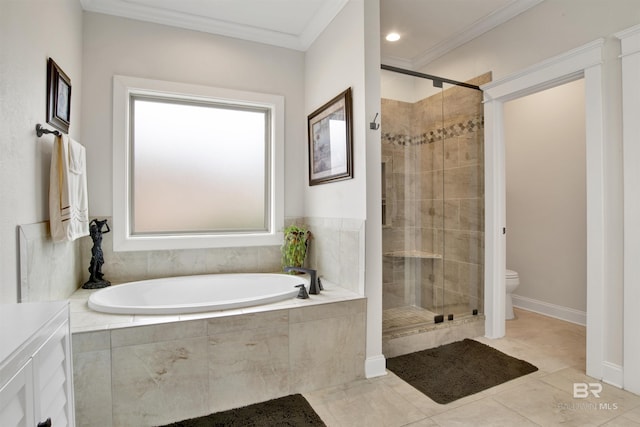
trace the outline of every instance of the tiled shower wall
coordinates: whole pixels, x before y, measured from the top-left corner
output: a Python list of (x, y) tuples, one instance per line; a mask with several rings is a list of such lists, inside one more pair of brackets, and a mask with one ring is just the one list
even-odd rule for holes
[[(484, 230), (483, 134), (484, 128), (482, 92), (462, 87), (453, 87), (414, 103), (382, 99), (382, 152), (385, 174), (385, 202), (386, 220), (383, 229), (383, 252), (406, 250), (427, 251), (442, 255), (443, 259), (402, 258), (385, 256), (383, 272), (383, 309), (408, 305), (418, 305), (440, 313), (442, 304), (456, 312), (465, 312), (476, 308), (482, 313), (483, 294)], [(490, 72), (468, 82), (479, 85), (490, 81)]]

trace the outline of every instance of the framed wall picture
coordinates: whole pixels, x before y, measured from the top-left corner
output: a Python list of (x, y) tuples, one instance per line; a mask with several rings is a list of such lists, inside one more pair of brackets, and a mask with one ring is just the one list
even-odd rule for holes
[(70, 124), (71, 110), (71, 83), (70, 79), (55, 62), (52, 58), (49, 58), (47, 65), (47, 123), (65, 133), (68, 133)]
[(352, 99), (351, 88), (348, 88), (308, 116), (309, 174), (309, 186), (353, 178), (352, 116)]

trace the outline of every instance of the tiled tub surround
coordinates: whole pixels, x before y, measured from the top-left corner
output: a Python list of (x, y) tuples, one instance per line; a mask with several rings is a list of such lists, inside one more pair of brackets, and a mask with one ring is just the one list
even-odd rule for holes
[(307, 259), (307, 264), (318, 270), (323, 277), (353, 292), (364, 295), (365, 271), (364, 255), (365, 241), (365, 222), (359, 219), (321, 218), (310, 217), (296, 221), (307, 225), (313, 234)]
[[(453, 87), (443, 92), (414, 103), (382, 99), (382, 152), (387, 177), (385, 190), (386, 194), (387, 225), (383, 229), (383, 253), (406, 250), (430, 252), (441, 256), (444, 248), (444, 258), (384, 257), (383, 280), (383, 309), (389, 309), (404, 306), (420, 306), (442, 312), (442, 300), (446, 301), (444, 313), (470, 313), (473, 308), (483, 312), (484, 202), (483, 137), (482, 92), (466, 88)], [(469, 81), (475, 85), (490, 81), (490, 73)]]
[(83, 282), (83, 272), (80, 245), (82, 239), (71, 242), (53, 242), (50, 235), (49, 221), (40, 223), (18, 226), (20, 254), (20, 302), (32, 302), (62, 300), (68, 298)]
[[(220, 273), (255, 273), (280, 271), (281, 265), (281, 246), (267, 246), (179, 250), (120, 252), (113, 252), (112, 235), (108, 233), (103, 235), (103, 247), (105, 262), (103, 269), (106, 278), (115, 282), (120, 282), (186, 275)], [(364, 250), (364, 221), (355, 219), (305, 218), (288, 218), (285, 225), (292, 223), (306, 224), (313, 235), (306, 264), (310, 267), (318, 270), (323, 277), (355, 292), (359, 292), (360, 286), (364, 280), (357, 266), (362, 263)], [(91, 254), (92, 241), (86, 238), (82, 243), (83, 264), (89, 265)]]
[(161, 316), (109, 315), (90, 311), (85, 303), (91, 290), (80, 290), (71, 297), (71, 325), (73, 336), (74, 383), (76, 392), (76, 420), (78, 425), (125, 426), (157, 425), (249, 404), (293, 393), (310, 391), (345, 383), (364, 377), (366, 301), (364, 297), (324, 280), (325, 291), (306, 300), (297, 299), (250, 308), (187, 315)]
[[(296, 300), (243, 309), (179, 316), (137, 316), (113, 315), (91, 312), (86, 305), (89, 290), (76, 290), (87, 280), (92, 242), (88, 236), (70, 243), (53, 243), (47, 222), (20, 226), (20, 284), (23, 301), (44, 301), (70, 298), (71, 304), (77, 425), (126, 426), (156, 425), (293, 393), (344, 383), (364, 376), (366, 306), (364, 296), (364, 220), (354, 219), (305, 217), (286, 219), (285, 225), (295, 222), (308, 225), (313, 234), (307, 265), (319, 271), (327, 291), (308, 300)], [(114, 283), (163, 277), (212, 273), (279, 272), (281, 254), (279, 246), (132, 252), (113, 252), (111, 232), (103, 235), (104, 277)], [(117, 226), (108, 218), (112, 229)]]
[[(281, 251), (279, 246), (273, 246), (153, 251), (113, 252), (112, 233), (104, 233), (102, 246), (105, 262), (102, 269), (106, 279), (116, 283), (165, 277), (213, 273), (254, 273), (279, 271), (281, 266)], [(48, 222), (19, 226), (20, 244), (20, 282), (22, 301), (47, 301), (67, 298), (87, 280), (89, 276), (87, 269), (91, 258), (92, 241), (88, 236), (72, 242), (56, 243), (51, 240)], [(364, 294), (364, 221), (359, 219), (305, 217), (307, 218), (286, 218), (285, 225), (295, 222), (308, 225), (313, 234), (307, 265), (317, 269), (323, 277), (357, 293)], [(101, 219), (107, 218), (111, 228), (117, 227), (110, 217), (97, 216)]]

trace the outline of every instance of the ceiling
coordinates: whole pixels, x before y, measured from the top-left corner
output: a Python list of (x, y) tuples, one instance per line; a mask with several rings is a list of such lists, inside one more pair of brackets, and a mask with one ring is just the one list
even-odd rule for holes
[[(82, 7), (86, 10), (217, 34), (304, 51), (305, 51), (350, 0), (81, 0)], [(544, 0), (380, 0), (381, 28), (381, 53), (384, 63), (416, 70), (449, 51), (484, 33)], [(391, 43), (384, 40), (384, 35), (390, 31), (398, 32), (402, 38), (397, 42)]]
[[(380, 0), (381, 31), (381, 54), (383, 63), (415, 70), (420, 68), (439, 57), (505, 22), (541, 2), (543, 0)], [(391, 43), (385, 40), (384, 36), (393, 31), (402, 35), (399, 41)]]

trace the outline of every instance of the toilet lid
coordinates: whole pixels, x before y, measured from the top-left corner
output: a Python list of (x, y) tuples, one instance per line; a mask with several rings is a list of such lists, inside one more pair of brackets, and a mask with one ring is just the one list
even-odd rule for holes
[(518, 277), (518, 273), (516, 271), (510, 270), (507, 269), (505, 273), (506, 277), (509, 278), (516, 278)]

